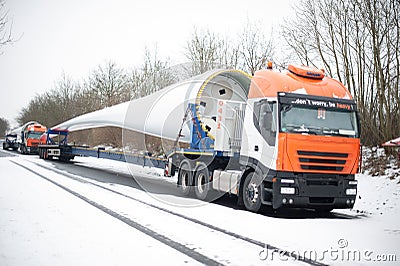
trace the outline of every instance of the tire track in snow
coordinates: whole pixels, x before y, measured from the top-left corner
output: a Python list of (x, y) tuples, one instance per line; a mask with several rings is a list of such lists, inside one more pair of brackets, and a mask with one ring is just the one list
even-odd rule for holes
[(194, 223), (230, 236), (251, 244), (255, 245), (262, 248), (267, 248), (274, 250), (281, 255), (283, 255), (289, 258), (295, 259), (296, 261), (303, 262), (310, 265), (323, 266), (328, 265), (305, 257), (299, 256), (299, 254), (294, 254), (291, 252), (263, 242), (235, 233), (213, 225), (187, 216), (158, 206), (141, 200), (125, 194), (110, 188), (108, 188), (90, 181), (86, 180), (75, 175), (67, 173), (61, 170), (54, 169), (37, 163), (32, 161), (28, 161), (40, 167), (50, 171), (55, 172), (79, 182), (92, 185), (96, 187), (100, 188), (137, 202), (147, 206), (181, 218)]
[(14, 161), (10, 161), (13, 163), (40, 177), (62, 189), (82, 200), (98, 209), (111, 216), (119, 220), (133, 228), (172, 248), (188, 256), (197, 261), (206, 265), (224, 265), (204, 255), (199, 253), (192, 249), (152, 230), (151, 229), (136, 222), (94, 201), (64, 186), (29, 168)]

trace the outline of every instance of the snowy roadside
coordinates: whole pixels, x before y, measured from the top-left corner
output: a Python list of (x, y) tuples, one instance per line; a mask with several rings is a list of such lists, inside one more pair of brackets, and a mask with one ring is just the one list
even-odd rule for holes
[[(354, 208), (351, 210), (336, 210), (336, 212), (346, 213), (349, 214), (362, 213), (371, 215), (397, 215), (400, 219), (400, 175), (393, 179), (388, 178), (395, 172), (392, 167), (388, 167), (388, 170), (384, 176), (374, 176), (366, 174), (357, 174), (356, 178), (358, 181), (358, 196)], [(79, 164), (98, 169), (110, 170), (117, 173), (122, 173), (135, 176), (139, 176), (142, 178), (161, 179), (169, 182), (176, 183), (176, 176), (171, 178), (163, 176), (163, 169), (144, 167), (136, 165), (123, 163), (123, 162), (87, 157), (77, 157), (73, 160)]]
[(356, 177), (359, 183), (358, 188), (358, 195), (355, 206), (352, 211), (360, 213), (366, 213), (378, 216), (396, 216), (400, 218), (400, 169), (398, 159), (391, 156), (387, 157), (383, 148), (379, 148), (375, 147), (371, 148), (363, 147), (363, 174), (357, 174)]
[(0, 174), (2, 182), (0, 189), (0, 265), (132, 265), (144, 263), (151, 265), (159, 265), (164, 264), (177, 265), (198, 264), (194, 260), (126, 225), (116, 220), (57, 187), (14, 164), (7, 158), (0, 158)]
[[(213, 204), (200, 203), (194, 208), (185, 208), (165, 204), (143, 191), (128, 187), (115, 184), (106, 184), (115, 189), (128, 193), (137, 198), (144, 199), (148, 202), (203, 221), (245, 236), (300, 254), (318, 255), (317, 259), (322, 262), (334, 265), (339, 264), (371, 264), (377, 255), (395, 255), (397, 260), (400, 261), (400, 255), (398, 249), (400, 242), (399, 209), (398, 198), (400, 194), (398, 179), (391, 180), (384, 177), (374, 177), (367, 175), (356, 175), (359, 182), (359, 197), (353, 210), (337, 210), (333, 212), (348, 214), (350, 218), (320, 217), (278, 217), (261, 215)], [(162, 169), (158, 169), (138, 166), (128, 166), (124, 163), (102, 159), (77, 157), (75, 161), (80, 164), (90, 167), (129, 174), (131, 171), (146, 178), (162, 179), (168, 182), (175, 181), (162, 176)], [(323, 256), (327, 252), (334, 252), (336, 251), (361, 253), (370, 252), (368, 258), (362, 257), (358, 260)], [(266, 258), (261, 256), (266, 254), (265, 250), (257, 249), (253, 251), (255, 257), (260, 256), (260, 263), (264, 265), (271, 263), (271, 257), (274, 251), (268, 250), (270, 257)], [(48, 217), (56, 216), (65, 212), (66, 204), (55, 203), (47, 216)], [(18, 160), (36, 161), (42, 164), (52, 165), (35, 157), (21, 156)], [(29, 189), (30, 193), (25, 194), (25, 198), (35, 197), (36, 193)], [(232, 246), (232, 249), (240, 253), (241, 246)], [(48, 186), (36, 186), (36, 191), (41, 191)], [(2, 177), (7, 170), (0, 164)], [(283, 262), (276, 253), (274, 261)], [(61, 192), (48, 197), (56, 199)], [(130, 256), (120, 264), (128, 264)], [(9, 190), (18, 191), (19, 186), (15, 186)], [(126, 243), (123, 237), (121, 241), (113, 240), (117, 243)], [(137, 250), (146, 249), (146, 247), (139, 245)], [(53, 224), (64, 224), (57, 219)], [(48, 237), (54, 235), (54, 231), (49, 231)], [(197, 235), (195, 233), (188, 235), (189, 239)], [(31, 232), (20, 226), (19, 230), (24, 231)], [(388, 265), (396, 265), (396, 262), (387, 262)], [(146, 251), (142, 259), (149, 255)], [(74, 213), (67, 213), (73, 216), (77, 219)], [(121, 204), (115, 201), (116, 206)], [(46, 191), (43, 195), (47, 198)], [(63, 217), (59, 220), (70, 218)], [(183, 262), (178, 259), (178, 264)], [(36, 206), (30, 206), (34, 210)]]
[(134, 176), (139, 176), (143, 178), (156, 179), (162, 179), (168, 182), (176, 183), (178, 177), (164, 177), (164, 169), (157, 168), (132, 164), (128, 164), (124, 162), (105, 159), (101, 158), (85, 157), (75, 157), (74, 161), (76, 164), (83, 165), (100, 169), (106, 170), (110, 170), (116, 172)]
[[(249, 222), (253, 223), (253, 228), (265, 228), (265, 233), (254, 232), (243, 229), (240, 224), (230, 221), (225, 227), (233, 231), (240, 228), (242, 233), (252, 237), (258, 237), (264, 239), (272, 239), (274, 244), (300, 253), (316, 251), (317, 254), (337, 249), (340, 241), (347, 243), (344, 250), (339, 247), (338, 251), (355, 252), (360, 254), (360, 264), (373, 263), (382, 260), (378, 255), (396, 255), (396, 261), (400, 260), (400, 254), (396, 253), (400, 244), (400, 176), (390, 180), (391, 171), (387, 171), (387, 175), (381, 176), (373, 176), (366, 174), (357, 174), (356, 178), (359, 183), (356, 204), (352, 210), (334, 210), (334, 212), (358, 217), (352, 220), (334, 221), (330, 219), (296, 219), (291, 221), (286, 219), (263, 219), (250, 213), (244, 214), (237, 210), (224, 210), (225, 214), (232, 211), (232, 216), (244, 215), (242, 223)], [(196, 211), (174, 207), (174, 211), (200, 218), (206, 217), (206, 221), (213, 224), (219, 224), (220, 216), (208, 215), (215, 212), (209, 205), (198, 207)], [(130, 166), (131, 171), (140, 173), (144, 171), (151, 176), (153, 170), (154, 177), (163, 178), (158, 169), (145, 169), (139, 166)], [(83, 161), (87, 166), (102, 168), (101, 163), (91, 158), (77, 158), (78, 161)], [(125, 166), (121, 162), (109, 162), (107, 168), (117, 171)], [(352, 261), (348, 259), (342, 260), (331, 258), (328, 264), (334, 264)], [(285, 234), (280, 231), (271, 228), (285, 228)], [(362, 259), (362, 252), (369, 253)], [(394, 266), (393, 262), (386, 262)]]

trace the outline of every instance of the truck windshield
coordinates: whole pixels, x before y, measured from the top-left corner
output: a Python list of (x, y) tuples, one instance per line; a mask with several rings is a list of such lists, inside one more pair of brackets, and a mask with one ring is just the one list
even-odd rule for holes
[(40, 138), (43, 133), (44, 132), (28, 132), (27, 137), (27, 138), (36, 139), (40, 139)]
[(358, 138), (359, 132), (358, 134), (357, 114), (353, 111), (311, 107), (299, 106), (287, 104), (282, 104), (281, 111), (281, 132), (295, 133), (302, 134), (324, 135), (339, 136), (353, 138)]

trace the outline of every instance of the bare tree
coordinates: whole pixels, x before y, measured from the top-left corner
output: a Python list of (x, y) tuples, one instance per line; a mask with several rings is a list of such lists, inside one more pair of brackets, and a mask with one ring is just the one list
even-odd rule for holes
[[(259, 42), (255, 45), (249, 41), (247, 44), (254, 46), (248, 47), (242, 42), (249, 40), (244, 38), (242, 33), (240, 39), (233, 39), (228, 36), (222, 36), (207, 29), (200, 29), (195, 28), (193, 32), (192, 37), (187, 43), (185, 56), (193, 63), (193, 75), (199, 74), (211, 69), (220, 68), (230, 68), (248, 70), (249, 68), (247, 62), (248, 61), (252, 63), (255, 61), (253, 56), (249, 61), (249, 54), (246, 50), (247, 48), (259, 56), (260, 54), (258, 50), (256, 51), (253, 49), (259, 49), (263, 45), (263, 49), (269, 45), (264, 45), (266, 43), (261, 43), (262, 38), (260, 32), (257, 32), (256, 36)], [(259, 69), (261, 67), (253, 67)]]
[(51, 104), (51, 102), (47, 100), (51, 98), (51, 94), (47, 93), (43, 95), (37, 95), (29, 102), (28, 106), (24, 107), (20, 112), (17, 117), (17, 122), (21, 125), (29, 121), (37, 121), (43, 124), (48, 125), (48, 121), (42, 119), (51, 119), (51, 117), (55, 114), (51, 112), (46, 112)]
[(5, 135), (10, 126), (8, 120), (4, 118), (1, 117), (0, 120), (0, 137)]
[(55, 86), (51, 93), (53, 98), (58, 105), (53, 107), (58, 109), (57, 115), (58, 117), (55, 123), (64, 121), (73, 117), (80, 114), (78, 109), (76, 108), (75, 104), (77, 89), (77, 84), (69, 77), (64, 73), (63, 73), (61, 77), (55, 84)]
[(158, 54), (157, 45), (152, 52), (148, 47), (145, 48), (144, 57), (144, 62), (140, 67), (133, 70), (131, 76), (130, 80), (131, 92), (131, 98), (137, 98), (145, 96), (155, 92), (176, 82), (176, 78), (173, 73), (170, 72), (169, 64), (169, 60), (164, 60), (160, 59)]
[(102, 108), (111, 106), (122, 102), (126, 100), (126, 96), (125, 92), (129, 90), (129, 82), (128, 77), (124, 70), (120, 68), (113, 62), (109, 61), (103, 66), (100, 65), (90, 76), (88, 85), (91, 90), (97, 94), (99, 100), (99, 104), (98, 108)]
[(191, 39), (187, 43), (186, 52), (185, 54), (187, 59), (193, 62), (193, 74), (198, 74), (203, 73), (218, 66), (219, 62), (218, 62), (221, 55), (221, 49), (224, 45), (223, 40), (214, 33), (209, 30), (194, 28), (193, 34)]
[(86, 81), (81, 84), (77, 84), (76, 89), (76, 96), (74, 102), (77, 110), (80, 110), (76, 113), (83, 114), (97, 110), (101, 107), (100, 100), (98, 94), (98, 92), (92, 89), (91, 88), (89, 82)]
[(10, 21), (8, 16), (8, 12), (6, 9), (5, 5), (6, 1), (4, 0), (0, 0), (0, 48), (9, 43), (12, 41), (11, 32), (12, 23)]
[(399, 121), (400, 117), (399, 106), (399, 34), (400, 30), (399, 19), (400, 2), (396, 0), (368, 0), (364, 1), (336, 0), (303, 0), (298, 2), (296, 9), (296, 17), (292, 20), (287, 21), (283, 27), (282, 35), (285, 36), (286, 42), (294, 51), (300, 61), (304, 64), (316, 66), (323, 66), (328, 74), (344, 83), (357, 101), (362, 120), (363, 140), (364, 144), (376, 144), (393, 137), (400, 131)]
[(240, 48), (240, 44), (226, 36), (223, 40), (222, 38), (220, 42), (219, 48), (217, 51), (218, 64), (223, 67), (237, 69), (241, 67), (240, 64), (241, 57)]
[(22, 109), (17, 117), (17, 121), (21, 124), (33, 120), (40, 122), (46, 126), (51, 127), (76, 116), (82, 114), (82, 109), (80, 109), (77, 103), (84, 98), (79, 95), (78, 84), (64, 74), (54, 85), (54, 88), (41, 95), (37, 95), (29, 102), (28, 106)]
[(243, 68), (252, 74), (253, 76), (256, 71), (265, 67), (268, 60), (272, 60), (274, 53), (274, 49), (273, 45), (272, 38), (267, 39), (262, 31), (259, 27), (256, 22), (252, 22), (248, 21), (242, 31), (240, 35), (240, 50), (241, 58), (243, 61)]

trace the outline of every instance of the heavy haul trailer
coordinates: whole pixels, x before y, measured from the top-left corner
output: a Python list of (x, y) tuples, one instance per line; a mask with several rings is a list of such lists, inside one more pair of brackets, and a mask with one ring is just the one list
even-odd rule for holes
[[(303, 66), (288, 65), (288, 73), (279, 73), (270, 69), (258, 71), (252, 79), (246, 100), (242, 101), (213, 98), (203, 102), (200, 89), (196, 104), (189, 104), (187, 121), (191, 128), (191, 141), (189, 149), (177, 149), (168, 156), (168, 171), (172, 176), (177, 170), (178, 176), (178, 186), (183, 194), (189, 194), (193, 191), (199, 199), (206, 199), (211, 191), (227, 192), (238, 196), (239, 204), (244, 204), (246, 209), (256, 212), (264, 204), (277, 208), (311, 208), (320, 211), (329, 211), (335, 208), (351, 208), (355, 202), (357, 190), (355, 174), (358, 170), (360, 145), (358, 116), (355, 101), (351, 99), (349, 91), (338, 81), (324, 76), (324, 71)], [(204, 109), (210, 103), (214, 105), (213, 112), (204, 115)], [(222, 86), (220, 91), (227, 89)]]
[(57, 158), (61, 161), (69, 161), (74, 159), (75, 155), (72, 149), (72, 145), (68, 145), (68, 130), (56, 129), (48, 129), (47, 132), (42, 134), (39, 140), (38, 151), (40, 159), (50, 159)]
[[(360, 144), (358, 119), (356, 105), (349, 92), (341, 83), (325, 76), (323, 71), (309, 67), (289, 65), (287, 73), (276, 72), (271, 69), (256, 72), (254, 78), (238, 70), (215, 70), (171, 86), (145, 97), (81, 116), (62, 123), (58, 127), (73, 130), (109, 125), (116, 126), (168, 139), (175, 139), (176, 147), (167, 155), (166, 174), (178, 176), (178, 187), (185, 196), (193, 192), (200, 199), (207, 199), (213, 192), (228, 193), (238, 196), (239, 202), (251, 211), (258, 211), (262, 204), (275, 208), (311, 208), (327, 212), (334, 208), (350, 208), (354, 205), (357, 189), (355, 174), (358, 169)], [(81, 154), (80, 148), (69, 146), (65, 143), (54, 147), (49, 139), (40, 149), (42, 158), (55, 157), (69, 159)], [(178, 148), (181, 142), (189, 142), (189, 148)], [(92, 156), (98, 156), (99, 151), (91, 151)], [(166, 163), (161, 159), (160, 168)]]
[(95, 149), (83, 146), (77, 146), (68, 144), (68, 130), (58, 129), (49, 129), (46, 133), (41, 136), (39, 147), (39, 157), (42, 159), (58, 159), (65, 162), (72, 160), (77, 156), (92, 157), (108, 159), (136, 164), (140, 165), (165, 169), (165, 160), (161, 158), (156, 158), (146, 155), (137, 154), (125, 152), (106, 151), (104, 148), (99, 148)]

